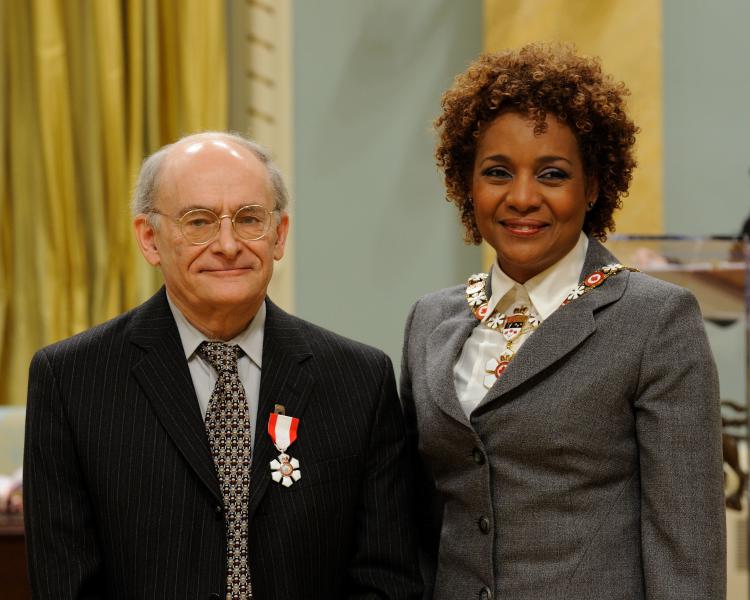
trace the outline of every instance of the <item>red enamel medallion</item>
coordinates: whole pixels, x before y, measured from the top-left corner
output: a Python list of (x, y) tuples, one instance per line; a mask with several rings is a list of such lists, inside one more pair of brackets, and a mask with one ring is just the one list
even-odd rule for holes
[(584, 285), (588, 287), (595, 287), (599, 285), (604, 281), (605, 277), (604, 273), (600, 271), (595, 271), (588, 276), (584, 281)]
[(496, 368), (494, 373), (495, 377), (499, 378), (509, 365), (509, 361), (499, 361)]

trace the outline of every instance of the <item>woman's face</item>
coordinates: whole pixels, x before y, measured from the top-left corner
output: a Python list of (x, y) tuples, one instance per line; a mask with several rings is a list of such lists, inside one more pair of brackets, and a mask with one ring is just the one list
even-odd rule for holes
[(583, 224), (588, 202), (596, 200), (598, 187), (594, 181), (586, 179), (576, 138), (570, 128), (553, 117), (547, 117), (547, 130), (541, 135), (534, 134), (534, 123), (519, 113), (510, 112), (498, 116), (479, 135), (471, 185), (475, 219), (481, 235), (496, 251), (498, 263), (505, 273), (518, 282), (522, 283), (548, 268), (566, 255), (577, 243)]

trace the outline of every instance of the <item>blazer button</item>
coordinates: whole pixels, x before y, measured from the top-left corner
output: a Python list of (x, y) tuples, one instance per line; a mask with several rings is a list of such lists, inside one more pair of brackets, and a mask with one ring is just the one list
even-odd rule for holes
[(220, 600), (220, 595), (217, 593), (213, 593), (208, 596), (208, 600)]
[(485, 586), (485, 587), (481, 589), (480, 594), (479, 593), (480, 600), (491, 600), (492, 598), (492, 592), (490, 588)]
[(474, 448), (473, 451), (473, 457), (476, 464), (482, 466), (485, 462), (485, 457), (483, 452), (478, 448)]
[(478, 525), (481, 532), (487, 534), (490, 530), (490, 522), (488, 518), (484, 516), (482, 516), (478, 521)]
[(218, 520), (222, 520), (224, 516), (224, 509), (222, 505), (218, 504), (214, 506), (214, 514), (216, 519)]

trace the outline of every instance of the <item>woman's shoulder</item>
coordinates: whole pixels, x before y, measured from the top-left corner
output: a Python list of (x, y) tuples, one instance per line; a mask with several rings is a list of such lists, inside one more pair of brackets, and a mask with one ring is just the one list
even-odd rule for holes
[(692, 292), (686, 288), (642, 272), (639, 271), (630, 273), (627, 289), (627, 293), (630, 295), (643, 298), (647, 300), (664, 301), (670, 298), (692, 296)]
[(413, 306), (412, 311), (425, 312), (440, 311), (444, 312), (453, 308), (462, 308), (466, 306), (465, 292), (466, 288), (466, 284), (460, 284), (451, 287), (445, 288), (425, 294), (416, 301)]
[(442, 289), (424, 295), (413, 304), (406, 320), (406, 337), (421, 337), (432, 331), (443, 321), (463, 311), (470, 315), (466, 301), (466, 284)]
[(412, 305), (407, 318), (406, 326), (407, 332), (415, 327), (420, 330), (428, 329), (437, 325), (441, 321), (464, 310), (468, 312), (465, 296), (465, 283), (431, 292), (421, 297)]
[(665, 319), (670, 320), (678, 319), (679, 321), (688, 320), (695, 323), (702, 322), (701, 308), (694, 294), (688, 289), (642, 272), (631, 272), (629, 277), (626, 288), (618, 305), (622, 306), (627, 311), (638, 314), (640, 318), (646, 320), (652, 318), (660, 322)]

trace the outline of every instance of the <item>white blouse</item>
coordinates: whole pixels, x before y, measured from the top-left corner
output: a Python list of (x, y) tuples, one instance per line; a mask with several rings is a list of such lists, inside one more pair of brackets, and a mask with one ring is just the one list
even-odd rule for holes
[[(588, 247), (588, 238), (581, 232), (578, 242), (568, 254), (552, 266), (522, 284), (516, 282), (503, 272), (496, 262), (491, 269), (491, 296), (485, 322), (497, 307), (499, 313), (509, 314), (518, 306), (527, 306), (531, 315), (543, 321), (559, 308), (567, 295), (579, 283)], [(500, 330), (494, 330), (482, 325), (475, 327), (465, 343), (453, 369), (455, 389), (463, 411), (468, 417), (481, 401), (489, 388), (485, 385), (495, 378), (484, 379), (489, 376), (486, 368), (489, 361), (497, 359), (506, 347), (507, 342)], [(517, 337), (513, 342), (512, 348), (515, 353), (534, 331), (529, 331)]]

